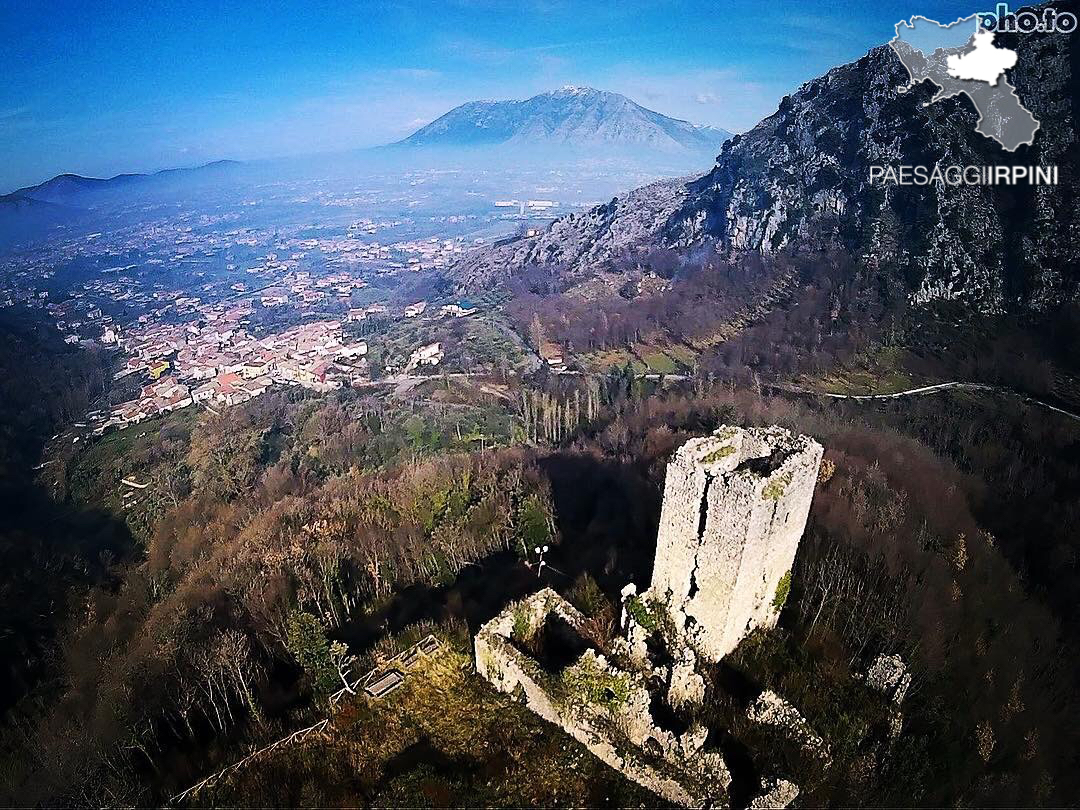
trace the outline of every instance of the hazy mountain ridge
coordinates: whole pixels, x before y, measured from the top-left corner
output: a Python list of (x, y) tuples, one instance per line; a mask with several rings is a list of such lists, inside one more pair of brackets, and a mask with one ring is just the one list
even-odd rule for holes
[[(978, 115), (963, 96), (923, 106), (933, 94), (929, 83), (900, 94), (908, 75), (891, 49), (884, 45), (807, 83), (781, 102), (776, 113), (724, 145), (713, 169), (676, 196), (655, 193), (657, 186), (632, 192), (638, 206), (647, 197), (654, 208), (644, 220), (633, 206), (614, 201), (585, 216), (563, 220), (521, 246), (503, 245), (492, 256), (468, 255), (454, 270), (466, 286), (484, 285), (532, 266), (555, 263), (570, 268), (609, 261), (616, 255), (607, 229), (638, 233), (638, 246), (689, 247), (713, 240), (725, 252), (800, 250), (835, 245), (890, 268), (905, 280), (914, 301), (958, 300), (985, 311), (1018, 308), (1044, 310), (1077, 298), (1079, 278), (1074, 268), (1080, 256), (1080, 217), (1073, 193), (1078, 175), (1076, 52), (1074, 35), (1000, 35), (1000, 44), (1017, 50), (1020, 60), (1009, 76), (1023, 102), (1043, 124), (1033, 146), (1008, 153), (975, 130)], [(1061, 173), (1058, 186), (870, 187), (870, 165), (935, 165), (1058, 165)]]
[(602, 144), (644, 147), (665, 151), (687, 151), (714, 154), (731, 134), (724, 130), (696, 125), (652, 111), (619, 94), (581, 87), (566, 86), (557, 91), (541, 94), (522, 101), (475, 101), (460, 105), (398, 143), (404, 146), (478, 146), (511, 143), (517, 144), (548, 143), (571, 145), (593, 145)]
[(239, 161), (227, 160), (219, 160), (194, 167), (172, 168), (150, 173), (124, 173), (107, 178), (88, 177), (72, 173), (61, 174), (35, 185), (18, 189), (6, 195), (0, 195), (0, 201), (34, 200), (41, 202), (54, 202), (67, 200), (74, 195), (86, 192), (115, 190), (133, 185), (156, 180), (167, 180), (175, 177), (229, 168), (240, 165)]
[(97, 208), (101, 202), (108, 200), (114, 202), (126, 200), (126, 196), (139, 197), (135, 192), (155, 193), (165, 189), (176, 189), (184, 182), (216, 178), (220, 172), (242, 165), (239, 161), (221, 160), (195, 167), (167, 169), (152, 173), (126, 173), (107, 178), (88, 177), (70, 173), (61, 174), (36, 185), (22, 188), (0, 197), (0, 249), (13, 244), (30, 242), (69, 229), (78, 229), (105, 225)]

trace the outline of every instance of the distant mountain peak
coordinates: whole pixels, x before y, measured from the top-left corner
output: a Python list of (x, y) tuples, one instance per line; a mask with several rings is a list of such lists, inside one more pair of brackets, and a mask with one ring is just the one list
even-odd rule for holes
[(732, 133), (672, 118), (643, 107), (623, 95), (586, 86), (566, 85), (560, 88), (519, 101), (473, 101), (460, 105), (398, 143), (407, 146), (460, 147), (488, 146), (505, 143), (578, 147), (626, 147), (655, 151), (698, 154), (712, 158)]
[(605, 91), (600, 91), (588, 86), (583, 86), (568, 84), (558, 89), (547, 94), (554, 96), (567, 96), (597, 94), (603, 94)]

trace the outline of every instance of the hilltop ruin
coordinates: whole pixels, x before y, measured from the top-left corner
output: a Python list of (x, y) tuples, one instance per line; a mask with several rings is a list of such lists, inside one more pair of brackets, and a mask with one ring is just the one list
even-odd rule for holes
[[(477, 672), (501, 691), (516, 696), (541, 717), (563, 728), (600, 759), (667, 800), (689, 807), (724, 803), (732, 778), (721, 753), (709, 744), (710, 730), (695, 718), (707, 691), (702, 667), (717, 663), (754, 629), (774, 626), (790, 587), (791, 569), (808, 514), (824, 449), (812, 439), (775, 426), (766, 428), (723, 427), (713, 434), (685, 442), (668, 465), (651, 587), (639, 595), (633, 583), (623, 590), (621, 635), (602, 650), (580, 633), (586, 618), (558, 594), (547, 588), (511, 606), (481, 628), (474, 640)], [(816, 754), (827, 760), (827, 746), (815, 736), (795, 708), (774, 695), (761, 722), (787, 717)], [(772, 778), (751, 806), (785, 806), (799, 793), (796, 785)]]
[[(500, 691), (517, 696), (540, 717), (557, 725), (588, 748), (596, 757), (669, 801), (686, 806), (702, 806), (725, 791), (732, 780), (720, 753), (702, 750), (708, 730), (699, 726), (677, 729), (663, 728), (654, 717), (647, 672), (620, 668), (576, 634), (586, 618), (553, 590), (546, 588), (512, 606), (483, 627), (474, 640), (477, 672)], [(581, 653), (563, 666), (537, 660), (520, 648), (544, 634), (548, 647)]]
[(746, 429), (725, 426), (710, 436), (692, 439), (679, 448), (667, 468), (664, 497), (651, 586), (640, 598), (663, 609), (676, 632), (697, 654), (714, 663), (733, 650), (741, 639), (757, 627), (773, 627), (786, 597), (792, 564), (807, 520), (823, 450), (815, 440), (775, 427)]

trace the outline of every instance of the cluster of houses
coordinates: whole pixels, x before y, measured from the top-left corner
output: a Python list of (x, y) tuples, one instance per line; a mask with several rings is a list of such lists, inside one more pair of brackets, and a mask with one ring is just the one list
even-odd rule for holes
[(259, 339), (252, 338), (240, 325), (225, 320), (205, 327), (196, 324), (158, 325), (149, 330), (121, 338), (122, 347), (132, 356), (122, 374), (143, 370), (154, 380), (141, 388), (139, 398), (116, 407), (103, 427), (111, 425), (124, 426), (197, 403), (230, 407), (258, 396), (276, 384), (300, 385), (317, 391), (327, 391), (367, 378), (366, 342), (346, 342), (339, 321), (323, 321), (305, 324)]
[[(320, 320), (256, 339), (246, 327), (259, 310), (288, 309), (303, 318), (337, 318), (346, 311), (349, 322), (373, 317), (462, 318), (478, 311), (466, 299), (444, 304), (417, 301), (401, 309), (381, 303), (358, 304), (370, 276), (442, 266), (469, 246), (462, 237), (409, 239), (384, 244), (369, 239), (375, 232), (403, 224), (397, 221), (360, 220), (341, 238), (313, 238), (245, 228), (208, 234), (196, 229), (226, 222), (181, 217), (165, 226), (146, 224), (57, 243), (47, 253), (21, 259), (8, 283), (0, 284), (0, 306), (22, 302), (47, 311), (70, 344), (88, 340), (121, 350), (127, 359), (117, 378), (138, 375), (142, 383), (135, 398), (91, 420), (96, 430), (127, 425), (199, 403), (212, 408), (226, 407), (257, 397), (274, 385), (298, 385), (322, 392), (369, 379), (366, 342), (346, 338), (339, 320)], [(55, 275), (54, 266), (78, 258), (97, 262), (96, 272), (61, 295), (43, 289)], [(443, 361), (442, 344), (430, 342), (395, 360), (390, 373), (436, 366)], [(156, 267), (183, 268), (184, 285), (173, 287)], [(151, 255), (136, 266), (126, 257), (134, 248)], [(306, 267), (309, 253), (316, 254), (311, 271)], [(224, 258), (225, 274), (212, 269)]]
[[(449, 304), (441, 306), (438, 314), (443, 317), (465, 317), (476, 312), (477, 308), (465, 299), (460, 299)], [(421, 316), (427, 311), (428, 301), (421, 300), (406, 306), (403, 311), (404, 318), (417, 318)]]
[(412, 270), (417, 270), (425, 268), (442, 268), (448, 266), (456, 256), (462, 253), (467, 248), (462, 238), (442, 239), (434, 236), (426, 239), (402, 241), (391, 245), (392, 250), (405, 258), (405, 268)]
[[(348, 297), (359, 281), (343, 273), (315, 279), (301, 272), (289, 274), (279, 287), (263, 290), (260, 296), (232, 304), (205, 305), (196, 298), (169, 298), (178, 315), (194, 315), (180, 322), (166, 322), (158, 314), (146, 313), (126, 332), (109, 326), (104, 339), (124, 350), (129, 359), (117, 378), (139, 372), (150, 378), (135, 400), (118, 405), (101, 428), (127, 425), (197, 403), (218, 407), (235, 405), (257, 397), (276, 384), (300, 385), (316, 391), (327, 391), (368, 379), (367, 344), (363, 341), (346, 341), (340, 321), (324, 320), (295, 326), (285, 331), (256, 339), (244, 328), (256, 305), (270, 307), (306, 301), (306, 296), (329, 293)], [(417, 347), (403, 363), (399, 360), (384, 367), (387, 373), (406, 373), (440, 364), (444, 356), (440, 342)], [(438, 317), (465, 317), (478, 311), (470, 302), (462, 299), (438, 307)], [(386, 304), (377, 303), (347, 310), (349, 322), (390, 314)], [(403, 318), (419, 318), (432, 311), (427, 301), (418, 301), (403, 308)]]
[(373, 235), (381, 228), (389, 228), (404, 224), (400, 221), (389, 221), (377, 224), (367, 220), (361, 220), (349, 228), (346, 236), (311, 239), (295, 239), (289, 245), (308, 251), (318, 250), (325, 257), (328, 265), (350, 265), (359, 264), (377, 268), (376, 275), (403, 270), (415, 270), (445, 267), (468, 247), (462, 237), (411, 239), (387, 244), (361, 237)]
[(189, 406), (193, 402), (189, 387), (178, 382), (169, 375), (142, 387), (139, 398), (114, 408), (108, 423), (124, 425), (139, 422), (151, 416), (166, 413)]
[[(476, 313), (478, 309), (465, 299), (460, 299), (449, 304), (444, 305), (439, 308), (439, 317), (464, 317)], [(347, 317), (350, 322), (363, 321), (372, 317), (389, 315), (389, 308), (383, 304), (373, 304), (362, 308), (353, 308), (348, 311)], [(427, 313), (429, 304), (426, 300), (420, 300), (405, 306), (402, 311), (403, 317), (407, 319), (417, 319)]]

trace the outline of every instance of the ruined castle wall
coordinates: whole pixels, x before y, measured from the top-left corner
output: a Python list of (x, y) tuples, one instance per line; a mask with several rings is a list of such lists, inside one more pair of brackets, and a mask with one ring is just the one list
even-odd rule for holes
[[(705, 682), (698, 671), (699, 656), (715, 662), (730, 653), (752, 629), (774, 626), (782, 605), (780, 584), (789, 575), (809, 512), (823, 450), (818, 442), (778, 427), (746, 429), (725, 426), (710, 436), (692, 439), (679, 448), (668, 465), (652, 584), (639, 598), (633, 583), (623, 589), (622, 638), (614, 640), (607, 652), (630, 670), (617, 667), (590, 648), (560, 673), (549, 672), (512, 642), (516, 631), (528, 636), (554, 613), (579, 630), (585, 617), (548, 587), (509, 608), (483, 626), (474, 639), (477, 672), (503, 692), (519, 697), (537, 715), (565, 730), (604, 762), (671, 802), (693, 806), (712, 805), (727, 793), (731, 778), (720, 752), (704, 750), (709, 730), (699, 722), (678, 734), (659, 726), (653, 713), (653, 697), (665, 697), (669, 706), (694, 706), (705, 700)], [(670, 664), (653, 664), (649, 650), (650, 637), (658, 631), (671, 655)], [(757, 798), (755, 806), (791, 801), (793, 785)], [(764, 706), (761, 722), (791, 714), (778, 713)], [(657, 691), (657, 682), (665, 684), (666, 694)]]
[(786, 575), (790, 587), (790, 577), (799, 543), (804, 533), (816, 486), (823, 450), (820, 444), (812, 442), (803, 453), (789, 457), (776, 476), (784, 486), (782, 495), (772, 500), (773, 508), (768, 524), (769, 541), (764, 547), (764, 566), (767, 576), (755, 601), (757, 612), (752, 615), (753, 626), (773, 627), (778, 617), (780, 608), (773, 605), (782, 578)]
[(697, 535), (701, 509), (701, 494), (708, 480), (704, 471), (687, 453), (678, 452), (667, 468), (651, 591), (662, 596), (669, 594), (676, 600), (682, 600), (691, 588), (691, 579), (697, 548), (684, 540)]
[(691, 628), (698, 648), (709, 658), (717, 659), (728, 652), (726, 638), (729, 621), (737, 621), (746, 599), (744, 570), (763, 567), (760, 538), (764, 531), (761, 511), (757, 507), (760, 499), (750, 481), (741, 476), (732, 482), (723, 478), (708, 492), (708, 519), (703, 540), (699, 547), (696, 578), (702, 587), (682, 608), (693, 624)]
[[(773, 627), (780, 609), (775, 603), (780, 580), (790, 572), (805, 525), (813, 494), (820, 457), (820, 446), (803, 454), (792, 454), (769, 476), (763, 478), (751, 473), (731, 474), (731, 486), (715, 488), (716, 497), (709, 509), (710, 521), (715, 519), (719, 525), (717, 533), (728, 548), (742, 547), (739, 563), (725, 571), (725, 576), (734, 580), (726, 606), (726, 611), (718, 611), (719, 624), (716, 632), (709, 636), (709, 653), (719, 658), (735, 648), (741, 639), (757, 627)], [(692, 604), (690, 610), (692, 614), (698, 605)]]
[[(520, 697), (532, 712), (565, 730), (602, 761), (668, 801), (685, 806), (702, 806), (724, 795), (731, 778), (719, 753), (699, 751), (704, 733), (693, 744), (657, 727), (649, 711), (650, 699), (640, 675), (626, 673), (611, 666), (603, 657), (588, 650), (572, 668), (586, 665), (627, 679), (628, 692), (624, 705), (615, 710), (582, 703), (563, 694), (549, 673), (511, 642), (516, 613), (525, 610), (539, 626), (551, 612), (561, 616), (573, 626), (579, 626), (584, 617), (550, 589), (545, 589), (509, 608), (482, 627), (473, 640), (477, 671), (499, 691)], [(660, 756), (646, 754), (644, 747), (649, 740), (662, 752)]]

